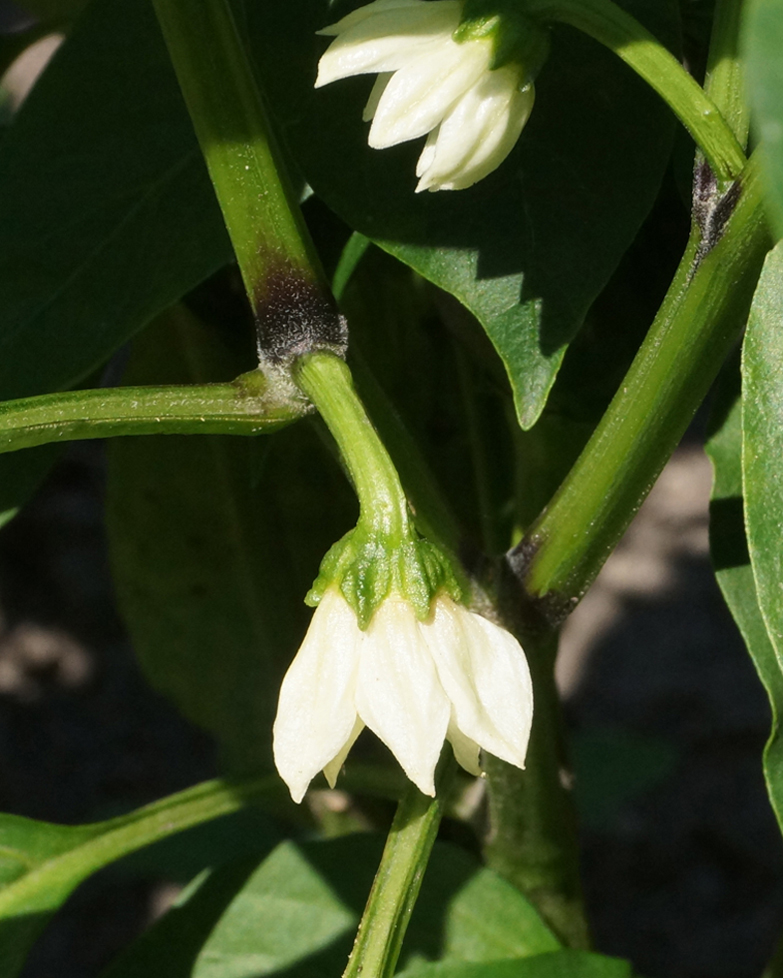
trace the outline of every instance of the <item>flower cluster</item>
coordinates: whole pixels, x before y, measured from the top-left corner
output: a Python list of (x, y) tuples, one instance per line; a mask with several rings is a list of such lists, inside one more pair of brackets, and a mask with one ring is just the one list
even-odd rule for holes
[(513, 148), (533, 108), (534, 88), (528, 70), (517, 60), (495, 66), (495, 40), (491, 32), (462, 40), (458, 31), (464, 11), (464, 0), (376, 0), (319, 32), (335, 38), (320, 60), (316, 88), (355, 74), (379, 73), (364, 112), (365, 121), (372, 120), (368, 143), (375, 148), (383, 148), (428, 135), (416, 169), (419, 191), (466, 189), (498, 167)]
[(408, 598), (394, 591), (377, 609), (364, 630), (359, 628), (356, 613), (335, 586), (324, 592), (303, 643), (284, 680), (274, 730), (275, 763), (296, 802), (301, 801), (312, 778), (322, 769), (332, 787), (349, 751), (365, 724), (389, 747), (412, 782), (425, 794), (435, 795), (434, 772), (445, 740), (449, 739), (458, 762), (472, 774), (479, 774), (479, 748), (523, 768), (532, 719), (532, 686), (528, 666), (520, 645), (506, 630), (457, 603), (442, 592), (434, 599), (429, 616), (422, 622)]

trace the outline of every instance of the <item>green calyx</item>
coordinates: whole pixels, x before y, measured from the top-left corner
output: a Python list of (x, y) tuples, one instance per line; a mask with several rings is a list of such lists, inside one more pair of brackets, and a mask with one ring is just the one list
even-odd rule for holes
[(394, 592), (410, 602), (421, 621), (429, 616), (434, 598), (445, 591), (454, 601), (461, 601), (464, 590), (452, 561), (435, 545), (411, 533), (399, 544), (390, 544), (389, 539), (361, 521), (357, 527), (332, 546), (324, 558), (318, 576), (305, 600), (308, 605), (316, 607), (328, 588), (337, 586), (356, 614), (359, 627), (364, 630), (369, 624), (375, 611)]
[(522, 69), (520, 87), (524, 88), (534, 82), (549, 55), (550, 45), (548, 29), (518, 9), (518, 5), (507, 0), (466, 0), (462, 20), (452, 37), (458, 43), (481, 39), (491, 39), (493, 46), (492, 71), (513, 63), (520, 65)]

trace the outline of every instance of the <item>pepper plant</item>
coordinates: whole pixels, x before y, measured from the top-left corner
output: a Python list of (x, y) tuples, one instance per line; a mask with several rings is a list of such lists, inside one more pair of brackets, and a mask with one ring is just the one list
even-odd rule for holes
[[(90, 4), (29, 1), (34, 26), (0, 44), (6, 66), (27, 43), (57, 28), (66, 38), (0, 141), (0, 506), (4, 523), (14, 518), (70, 439), (107, 438), (107, 520), (116, 593), (148, 681), (218, 741), (225, 776), (108, 821), (70, 827), (0, 815), (0, 972), (17, 976), (45, 923), (81, 881), (125, 855), (252, 804), (268, 811), (287, 840), (239, 864), (215, 857), (169, 912), (107, 968), (106, 978), (153, 974), (207, 978), (296, 975), (622, 978), (631, 967), (593, 947), (581, 892), (578, 843), (553, 666), (559, 630), (612, 551), (718, 377), (708, 449), (715, 471), (711, 532), (717, 578), (773, 706), (773, 728), (762, 760), (773, 810), (783, 816), (778, 709), (783, 697), (783, 340), (783, 76), (783, 0), (719, 0), (694, 33), (691, 4), (674, 0), (225, 0), (91, 0)], [(675, 208), (682, 231), (656, 250), (644, 237), (662, 207)], [(463, 849), (436, 840), (442, 819), (462, 823)]]

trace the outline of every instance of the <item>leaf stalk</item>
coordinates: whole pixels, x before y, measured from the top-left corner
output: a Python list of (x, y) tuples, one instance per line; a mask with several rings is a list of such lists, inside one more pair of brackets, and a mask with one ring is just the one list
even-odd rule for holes
[(663, 98), (694, 139), (720, 182), (729, 182), (738, 177), (747, 161), (735, 133), (714, 102), (667, 49), (633, 17), (611, 0), (527, 0), (525, 11), (539, 19), (570, 24), (606, 46), (625, 62)]
[(36, 396), (0, 403), (0, 454), (47, 443), (117, 436), (156, 434), (218, 434), (253, 435), (275, 431), (295, 420), (307, 411), (307, 405), (290, 401), (280, 404), (268, 397), (266, 381), (257, 370), (230, 383), (185, 386), (129, 387), (73, 391)]

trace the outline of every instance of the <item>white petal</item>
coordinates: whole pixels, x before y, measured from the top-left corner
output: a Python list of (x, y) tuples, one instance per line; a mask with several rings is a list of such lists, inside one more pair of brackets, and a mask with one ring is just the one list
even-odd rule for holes
[(376, 111), (368, 139), (370, 146), (381, 149), (422, 136), (437, 126), (455, 103), (471, 89), (486, 70), (491, 54), (491, 42), (482, 40), (458, 44), (449, 40), (396, 72), (384, 92)]
[(378, 75), (362, 114), (362, 119), (366, 122), (372, 120), (380, 100), (386, 87), (394, 74), (390, 72), (385, 72)]
[(347, 15), (337, 22), (316, 32), (319, 36), (336, 36), (368, 18), (373, 17), (382, 11), (400, 8), (418, 8), (425, 0), (376, 0), (374, 2), (361, 6)]
[(282, 683), (273, 734), (273, 749), (276, 766), (296, 802), (300, 802), (312, 778), (341, 753), (352, 734), (357, 716), (354, 697), (358, 667), (358, 647), (362, 634), (358, 627), (355, 614), (342, 596), (335, 590), (328, 590), (315, 611), (306, 636)]
[(435, 158), (437, 141), (439, 133), (439, 127), (437, 127), (429, 133), (423, 149), (416, 166), (416, 176), (421, 177), (432, 164)]
[(477, 743), (464, 735), (452, 720), (447, 731), (447, 738), (451, 744), (456, 760), (463, 769), (476, 776), (482, 774), (479, 760), (480, 747)]
[(421, 628), (435, 661), (441, 683), (452, 703), (454, 719), (461, 732), (490, 753), (519, 767), (523, 768), (532, 721), (533, 707), (532, 684), (529, 669), (521, 646), (508, 631), (454, 603), (448, 597), (442, 596), (436, 601), (432, 619)]
[(427, 59), (431, 52), (436, 52), (450, 42), (450, 35), (459, 22), (459, 3), (454, 14), (444, 18), (440, 11), (429, 9), (446, 3), (451, 4), (451, 0), (421, 1), (425, 10), (404, 8), (382, 12), (371, 18), (367, 18), (336, 37), (320, 59), (315, 87), (321, 87), (338, 79), (371, 72), (394, 71), (415, 61), (421, 56)]
[(344, 745), (333, 759), (323, 767), (323, 772), (330, 788), (334, 788), (339, 774), (352, 747), (365, 727), (364, 723), (357, 717), (352, 731)]
[(517, 86), (519, 76), (516, 68), (508, 67), (485, 73), (477, 83), (452, 109), (441, 124), (434, 158), (423, 174), (417, 190), (464, 189), (474, 184), (500, 165), (514, 146), (532, 110), (534, 99), (534, 90), (532, 84), (522, 91)]
[(424, 794), (435, 795), (434, 774), (448, 727), (450, 708), (412, 606), (404, 599), (392, 596), (385, 601), (375, 613), (365, 633), (360, 650), (360, 661), (356, 692), (356, 706), (360, 717), (391, 750), (409, 778)]

